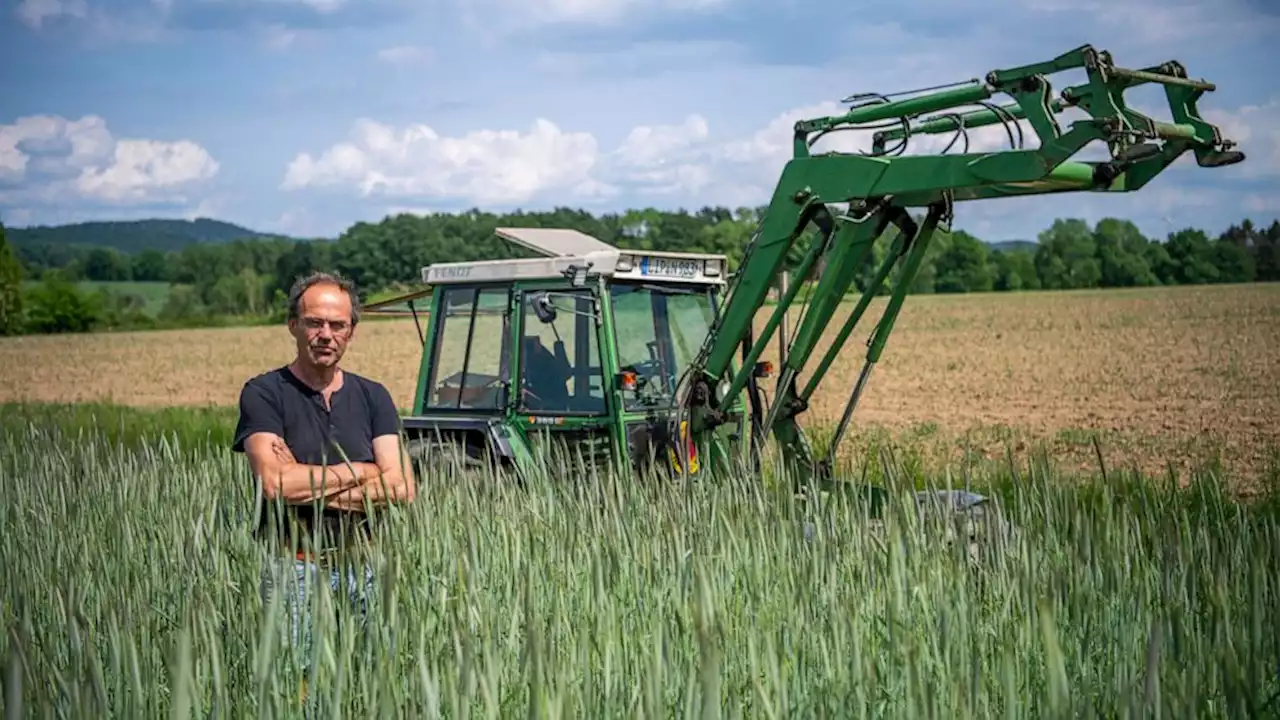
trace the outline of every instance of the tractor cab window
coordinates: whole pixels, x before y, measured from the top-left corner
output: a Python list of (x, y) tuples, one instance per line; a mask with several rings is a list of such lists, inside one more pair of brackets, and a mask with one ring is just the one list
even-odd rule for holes
[(440, 308), (440, 317), (434, 319), (438, 327), (437, 341), (434, 348), (433, 366), (426, 404), (430, 409), (498, 409), (505, 405), (504, 381), (507, 377), (510, 356), (508, 315), (509, 293), (506, 288), (459, 288), (445, 289)]
[(524, 293), (520, 361), (520, 410), (540, 413), (603, 414), (607, 411), (596, 323), (597, 307), (589, 291), (532, 291)]
[(711, 327), (714, 311), (711, 289), (694, 286), (617, 284), (610, 289), (620, 370), (636, 374), (636, 389), (624, 392), (625, 408), (630, 411), (673, 406), (677, 385), (699, 351)]

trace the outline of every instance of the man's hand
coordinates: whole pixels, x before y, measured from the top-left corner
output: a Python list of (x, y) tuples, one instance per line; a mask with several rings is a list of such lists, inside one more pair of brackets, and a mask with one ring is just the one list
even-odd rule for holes
[(272, 436), (271, 444), (271, 448), (278, 463), (283, 466), (287, 466), (297, 464), (297, 461), (291, 451), (281, 438)]
[(398, 435), (384, 435), (374, 439), (373, 443), (376, 465), (361, 464), (357, 467), (367, 471), (357, 486), (331, 497), (325, 504), (344, 510), (359, 511), (364, 509), (366, 501), (373, 505), (411, 502), (416, 494), (416, 484), (410, 459), (402, 447)]

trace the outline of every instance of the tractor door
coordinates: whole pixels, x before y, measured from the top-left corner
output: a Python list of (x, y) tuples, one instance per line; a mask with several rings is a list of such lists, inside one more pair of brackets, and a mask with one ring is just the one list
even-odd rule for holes
[(510, 319), (510, 287), (450, 287), (442, 290), (437, 317), (433, 318), (435, 338), (426, 369), (422, 412), (459, 411), (477, 411), (489, 414), (500, 414), (507, 403), (508, 374), (511, 352), (509, 333)]
[(635, 376), (634, 389), (626, 393), (624, 413), (645, 413), (654, 409), (670, 410), (674, 407), (678, 383), (706, 340), (715, 312), (713, 292), (710, 287), (628, 283), (615, 283), (610, 289), (620, 370)]
[(647, 283), (617, 282), (609, 287), (619, 372), (623, 382), (621, 420), (631, 463), (639, 469), (656, 461), (670, 464), (674, 469), (686, 463), (694, 473), (702, 463), (697, 450), (678, 438), (684, 437), (688, 428), (676, 424), (675, 412), (682, 381), (698, 355), (710, 331), (716, 312), (716, 300), (714, 287), (688, 283)]
[(514, 389), (517, 423), (525, 432), (531, 451), (536, 455), (548, 450), (551, 471), (570, 471), (565, 462), (604, 465), (611, 462), (613, 450), (611, 436), (613, 425), (601, 357), (600, 308), (592, 288), (522, 289), (520, 307), (517, 382)]
[(512, 349), (510, 329), (512, 325), (510, 285), (486, 286), (449, 286), (436, 288), (430, 327), (424, 346), (414, 413), (401, 419), (409, 440), (410, 455), (420, 462), (452, 462), (454, 458), (476, 467), (517, 460), (517, 455), (507, 437), (505, 421), (510, 400)]

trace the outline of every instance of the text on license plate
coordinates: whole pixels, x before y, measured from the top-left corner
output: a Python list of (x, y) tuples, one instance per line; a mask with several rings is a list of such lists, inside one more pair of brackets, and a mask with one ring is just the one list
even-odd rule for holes
[(697, 276), (702, 262), (694, 260), (677, 260), (658, 258), (644, 258), (640, 265), (641, 275), (689, 278)]

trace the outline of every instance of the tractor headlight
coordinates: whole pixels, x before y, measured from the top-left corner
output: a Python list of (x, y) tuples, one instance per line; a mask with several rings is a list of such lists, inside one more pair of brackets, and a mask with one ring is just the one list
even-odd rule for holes
[(717, 259), (718, 260), (706, 260), (704, 263), (704, 275), (708, 277), (720, 277), (722, 270), (722, 261)]
[(718, 384), (716, 390), (717, 402), (722, 401), (727, 395), (730, 389), (730, 384), (729, 380), (725, 379)]
[(617, 260), (615, 268), (617, 272), (628, 272), (634, 268), (634, 259), (632, 255), (626, 254), (620, 254)]

